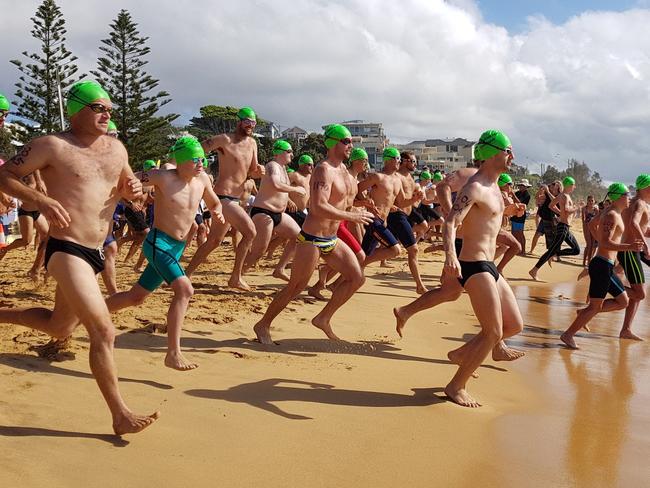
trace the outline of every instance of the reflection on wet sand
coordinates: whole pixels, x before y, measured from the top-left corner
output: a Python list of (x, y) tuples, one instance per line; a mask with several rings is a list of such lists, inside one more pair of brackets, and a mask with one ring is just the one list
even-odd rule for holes
[[(506, 449), (516, 465), (527, 471), (535, 481), (529, 486), (641, 487), (650, 485), (650, 473), (647, 458), (650, 453), (650, 421), (647, 413), (650, 399), (648, 355), (650, 351), (649, 342), (640, 343), (618, 339), (624, 312), (601, 314), (592, 323), (592, 333), (582, 333), (582, 351), (569, 351), (560, 345), (558, 334), (571, 322), (585, 295), (585, 284), (566, 283), (561, 285), (530, 289), (521, 286), (516, 293), (526, 324), (524, 332), (512, 344), (528, 350), (527, 360), (513, 365), (513, 369), (523, 372), (542, 392), (545, 399), (538, 412), (504, 417), (498, 421), (496, 437), (499, 448)], [(637, 317), (637, 328), (642, 335), (648, 335), (649, 307), (643, 302)], [(513, 473), (503, 472), (504, 480), (514, 479)], [(522, 441), (511, 442), (516, 434)], [(536, 462), (531, 467), (531, 457)]]

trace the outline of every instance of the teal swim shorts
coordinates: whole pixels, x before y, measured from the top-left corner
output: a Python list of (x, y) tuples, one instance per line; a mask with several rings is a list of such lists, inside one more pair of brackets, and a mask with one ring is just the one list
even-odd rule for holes
[(164, 280), (169, 285), (178, 278), (186, 275), (179, 262), (185, 247), (185, 242), (176, 240), (167, 234), (153, 227), (147, 235), (143, 243), (143, 252), (148, 261), (148, 264), (138, 281), (138, 284), (147, 290), (152, 292), (160, 286)]

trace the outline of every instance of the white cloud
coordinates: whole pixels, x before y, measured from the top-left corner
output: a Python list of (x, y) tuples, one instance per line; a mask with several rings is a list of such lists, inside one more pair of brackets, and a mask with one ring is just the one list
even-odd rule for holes
[[(58, 0), (68, 22), (68, 47), (79, 57), (82, 69), (94, 68), (99, 40), (107, 36), (108, 26), (122, 6), (128, 9), (150, 40), (150, 70), (175, 99), (168, 109), (181, 113), (185, 121), (206, 104), (252, 105), (264, 118), (313, 130), (328, 122), (356, 118), (383, 122), (388, 135), (397, 141), (420, 138), (456, 136), (476, 138), (485, 127), (503, 128), (511, 135), (520, 164), (575, 158), (586, 161), (607, 178), (633, 180), (637, 173), (648, 170), (650, 115), (650, 87), (643, 82), (650, 76), (650, 10), (640, 8), (623, 12), (585, 12), (558, 26), (541, 17), (529, 18), (526, 32), (513, 36), (505, 28), (486, 23), (473, 0), (403, 0), (399, 2), (356, 0), (287, 0), (234, 2), (209, 0), (114, 2), (87, 0), (82, 10), (75, 0)], [(4, 24), (0, 55), (5, 60), (17, 57), (22, 50), (36, 48), (29, 35), (30, 19), (40, 1), (12, 2), (12, 22)], [(11, 92), (18, 72), (7, 63), (0, 73), (0, 91)]]

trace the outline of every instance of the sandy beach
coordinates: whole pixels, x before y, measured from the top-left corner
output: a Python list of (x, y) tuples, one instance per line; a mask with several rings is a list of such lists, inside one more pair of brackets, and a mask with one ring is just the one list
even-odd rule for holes
[[(617, 339), (623, 313), (604, 314), (591, 323), (592, 332), (577, 335), (581, 350), (572, 352), (560, 346), (559, 337), (585, 299), (587, 281), (574, 282), (581, 268), (575, 258), (543, 268), (538, 276), (546, 282), (532, 282), (526, 273), (535, 262), (529, 257), (515, 257), (505, 272), (522, 310), (526, 330), (509, 343), (527, 352), (526, 358), (513, 363), (486, 361), (469, 389), (485, 406), (473, 411), (446, 401), (442, 390), (455, 370), (445, 354), (478, 331), (466, 294), (457, 301), (417, 315), (408, 323), (403, 340), (396, 335), (392, 308), (416, 297), (405, 259), (394, 261), (394, 268), (369, 267), (365, 286), (335, 315), (334, 331), (348, 342), (332, 343), (308, 322), (323, 305), (301, 297), (278, 317), (273, 331), (277, 346), (265, 347), (252, 341), (252, 326), (283, 282), (271, 277), (267, 261), (249, 277), (255, 292), (246, 294), (230, 291), (225, 287), (233, 257), (229, 247), (219, 250), (193, 277), (196, 292), (187, 316), (182, 343), (188, 357), (201, 365), (196, 371), (181, 373), (163, 367), (167, 336), (156, 330), (164, 324), (170, 291), (160, 289), (143, 306), (113, 315), (118, 331), (115, 352), (122, 392), (129, 405), (141, 414), (161, 410), (161, 419), (144, 433), (120, 438), (110, 435), (110, 417), (89, 370), (87, 337), (79, 327), (68, 350), (51, 359), (39, 358), (33, 347), (47, 343), (47, 337), (18, 327), (0, 324), (0, 484), (7, 487), (157, 486), (164, 487), (265, 486), (359, 487), (428, 486), (625, 487), (647, 486), (650, 433), (649, 343), (631, 343)], [(11, 253), (3, 261), (2, 306), (52, 306), (54, 283), (37, 290), (24, 275), (34, 255), (32, 250)], [(422, 255), (421, 267), (426, 285), (437, 285), (443, 258), (441, 253)], [(127, 289), (139, 276), (119, 261), (118, 287)], [(635, 331), (649, 337), (650, 309), (641, 304)]]

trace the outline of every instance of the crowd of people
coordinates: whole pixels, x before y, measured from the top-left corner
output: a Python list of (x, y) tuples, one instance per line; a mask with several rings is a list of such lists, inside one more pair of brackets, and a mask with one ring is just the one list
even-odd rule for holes
[[(0, 250), (0, 259), (37, 239), (37, 254), (29, 274), (37, 282), (42, 272), (56, 280), (55, 307), (0, 308), (0, 322), (35, 328), (63, 341), (82, 323), (90, 339), (89, 365), (112, 415), (115, 434), (141, 432), (160, 416), (134, 414), (120, 395), (113, 353), (115, 333), (111, 312), (141, 304), (164, 283), (174, 293), (167, 314), (168, 347), (164, 365), (184, 372), (198, 367), (183, 355), (180, 342), (183, 322), (193, 294), (192, 275), (228, 235), (236, 256), (227, 286), (245, 293), (252, 289), (245, 278), (263, 257), (282, 249), (272, 276), (287, 282), (252, 328), (258, 342), (272, 347), (272, 326), (279, 314), (302, 292), (326, 303), (310, 322), (330, 339), (339, 341), (332, 324), (333, 315), (364, 285), (365, 267), (405, 255), (418, 297), (410, 303), (393, 309), (399, 336), (413, 314), (459, 298), (466, 291), (482, 330), (447, 357), (458, 369), (443, 391), (451, 401), (468, 408), (481, 406), (467, 391), (467, 383), (489, 354), (496, 361), (513, 361), (525, 355), (504, 342), (521, 331), (524, 323), (513, 292), (503, 272), (517, 254), (526, 254), (525, 224), (532, 195), (527, 178), (515, 183), (508, 173), (515, 157), (510, 139), (502, 131), (486, 130), (474, 146), (475, 165), (446, 174), (426, 168), (418, 172), (416, 154), (391, 147), (383, 149), (383, 169), (371, 172), (365, 150), (354, 146), (350, 131), (342, 124), (330, 124), (324, 131), (325, 159), (317, 162), (308, 154), (301, 154), (295, 163), (292, 145), (283, 139), (274, 142), (271, 160), (260, 165), (254, 131), (258, 118), (249, 106), (239, 109), (236, 130), (200, 141), (189, 135), (175, 140), (164, 163), (146, 160), (141, 171), (134, 173), (111, 117), (112, 105), (109, 95), (94, 81), (76, 83), (66, 96), (70, 129), (31, 140), (0, 168), (1, 214), (17, 201), (21, 237)], [(571, 196), (577, 184), (571, 176), (541, 187), (535, 196), (537, 225), (530, 253), (543, 234), (547, 248), (529, 273), (535, 281), (544, 266), (565, 256), (577, 256), (582, 251), (570, 229), (575, 218), (582, 220), (586, 245), (583, 262), (590, 280), (588, 302), (560, 338), (568, 348), (578, 349), (574, 336), (598, 313), (626, 309), (620, 338), (641, 340), (631, 329), (640, 301), (645, 298), (642, 262), (648, 263), (647, 233), (650, 214), (650, 174), (637, 177), (634, 199), (623, 183), (612, 183), (601, 205), (592, 197), (576, 203)], [(419, 259), (421, 242), (430, 242), (426, 251), (444, 251), (445, 263), (439, 286), (429, 289), (422, 278)], [(141, 277), (126, 291), (117, 290), (115, 264), (120, 245), (132, 241), (126, 257)], [(214, 181), (206, 172), (208, 154), (218, 155), (218, 175)], [(196, 239), (197, 247), (186, 269), (179, 263), (185, 250)], [(0, 95), (0, 125), (11, 110), (8, 99)], [(628, 286), (617, 275), (617, 260)], [(102, 274), (105, 294), (97, 278)]]

